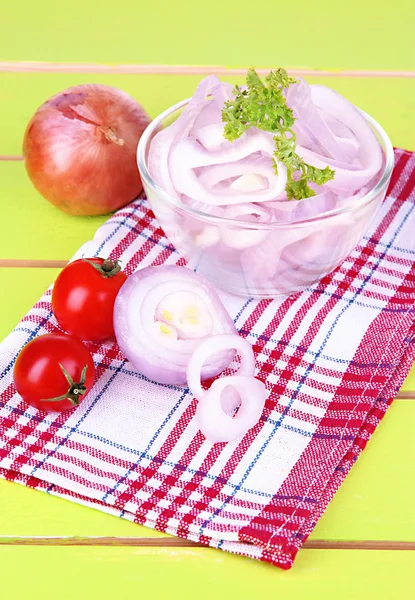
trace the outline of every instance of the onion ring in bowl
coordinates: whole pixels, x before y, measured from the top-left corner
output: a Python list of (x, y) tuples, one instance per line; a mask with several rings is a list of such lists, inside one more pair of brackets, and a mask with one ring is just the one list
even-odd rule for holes
[[(273, 172), (271, 159), (274, 151), (274, 143), (272, 135), (254, 128), (249, 130), (238, 140), (232, 143), (225, 140), (218, 151), (209, 152), (193, 138), (184, 138), (172, 148), (169, 157), (170, 176), (176, 191), (189, 197), (196, 201), (217, 206), (243, 203), (252, 201), (252, 194), (243, 192), (230, 186), (223, 186), (218, 192), (203, 185), (203, 178), (210, 182), (210, 171), (214, 175), (220, 170), (220, 166), (226, 164), (226, 170), (239, 176), (258, 171), (260, 175), (268, 174), (268, 181), (265, 188), (254, 192), (255, 203), (276, 199), (284, 190), (287, 180), (287, 169), (282, 163), (277, 162), (279, 176)], [(258, 161), (256, 157), (246, 160), (250, 156), (261, 152), (268, 157), (268, 165), (264, 165), (262, 161)], [(197, 170), (204, 173), (208, 166), (210, 170), (200, 179), (197, 174)], [(226, 173), (222, 177), (226, 181)]]
[[(239, 228), (235, 230), (232, 226), (220, 224), (221, 238), (224, 244), (230, 248), (240, 249), (244, 249), (255, 246), (267, 238), (269, 233), (265, 230)], [(224, 217), (228, 219), (236, 218), (241, 219), (246, 218), (247, 224), (256, 222), (265, 223), (271, 223), (273, 219), (272, 213), (262, 206), (251, 203), (237, 205), (230, 205), (224, 212)]]
[[(314, 109), (307, 112), (307, 118), (301, 121), (302, 127), (308, 126), (319, 142), (328, 141), (327, 137), (322, 137), (328, 128), (328, 124), (338, 121), (341, 126), (349, 130), (355, 138), (334, 138), (337, 142), (348, 155), (352, 152), (356, 155), (353, 160), (343, 160), (340, 153), (334, 154), (334, 146), (329, 147), (333, 158), (314, 151), (300, 145), (297, 146), (297, 153), (308, 163), (318, 168), (324, 168), (327, 164), (335, 170), (335, 175), (334, 179), (326, 183), (327, 188), (334, 188), (350, 192), (354, 192), (368, 184), (381, 168), (382, 164), (382, 150), (374, 132), (357, 108), (342, 96), (333, 90), (321, 85), (310, 85), (310, 100)], [(291, 99), (294, 110), (296, 110), (296, 96), (292, 95)]]
[(168, 128), (158, 132), (152, 140), (148, 160), (149, 170), (155, 182), (167, 192), (177, 197), (177, 193), (172, 183), (169, 171), (168, 157), (172, 147), (177, 144), (180, 139), (186, 137), (203, 109), (210, 102), (206, 98), (211, 92), (220, 83), (217, 77), (211, 76), (204, 79), (197, 88), (192, 98), (182, 113), (175, 122), (171, 124)]

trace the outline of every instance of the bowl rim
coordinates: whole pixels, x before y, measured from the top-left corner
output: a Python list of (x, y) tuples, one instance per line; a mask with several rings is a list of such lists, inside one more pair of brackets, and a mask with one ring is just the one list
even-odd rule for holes
[(141, 177), (150, 188), (169, 205), (189, 215), (213, 224), (222, 224), (256, 230), (271, 230), (290, 227), (305, 227), (314, 222), (334, 216), (349, 213), (371, 202), (383, 189), (388, 184), (394, 165), (394, 153), (393, 146), (389, 137), (379, 123), (372, 117), (364, 111), (358, 108), (359, 111), (372, 127), (380, 138), (384, 148), (386, 160), (382, 176), (376, 185), (367, 193), (349, 206), (342, 207), (320, 213), (314, 217), (291, 222), (280, 222), (264, 223), (250, 222), (209, 214), (186, 205), (170, 195), (159, 186), (150, 175), (145, 157), (147, 146), (153, 135), (165, 119), (190, 102), (191, 98), (186, 98), (168, 108), (152, 120), (143, 133), (138, 144), (136, 158)]

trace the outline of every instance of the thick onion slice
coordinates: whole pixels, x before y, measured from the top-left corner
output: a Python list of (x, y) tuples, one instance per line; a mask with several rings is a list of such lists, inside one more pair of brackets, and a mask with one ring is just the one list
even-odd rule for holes
[[(186, 268), (172, 265), (144, 268), (129, 277), (118, 294), (114, 309), (114, 327), (117, 341), (121, 350), (136, 369), (150, 379), (159, 383), (186, 384), (186, 369), (191, 356), (205, 338), (213, 335), (235, 333), (235, 326), (213, 287), (202, 277)], [(214, 377), (225, 369), (233, 359), (234, 353), (228, 348), (214, 356), (204, 365), (200, 375), (202, 379)]]
[[(243, 435), (259, 421), (264, 407), (265, 399), (265, 387), (263, 383), (254, 377), (255, 367), (255, 360), (252, 346), (245, 340), (237, 335), (218, 335), (208, 338), (198, 346), (190, 359), (187, 370), (187, 378), (189, 389), (199, 401), (196, 416), (200, 429), (207, 439), (212, 442), (225, 442), (232, 441)], [(234, 350), (242, 357), (239, 369), (235, 375), (224, 377), (215, 381), (209, 390), (204, 390), (201, 385), (201, 377), (204, 367), (212, 355)]]

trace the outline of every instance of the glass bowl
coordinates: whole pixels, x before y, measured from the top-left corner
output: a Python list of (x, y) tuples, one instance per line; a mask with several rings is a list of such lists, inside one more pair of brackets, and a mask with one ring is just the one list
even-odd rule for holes
[[(153, 180), (147, 168), (147, 159), (151, 140), (159, 129), (173, 122), (190, 99), (186, 99), (171, 107), (158, 116), (146, 129), (138, 145), (137, 160), (145, 192), (157, 219), (169, 240), (188, 262), (189, 266), (210, 280), (218, 287), (235, 294), (259, 298), (272, 298), (289, 295), (302, 291), (335, 269), (359, 243), (386, 194), (394, 163), (393, 147), (387, 134), (373, 118), (361, 111), (378, 138), (384, 153), (384, 165), (373, 188), (363, 196), (346, 199), (339, 207), (306, 218), (308, 202), (312, 202), (315, 198), (294, 203), (300, 210), (277, 211), (278, 216), (274, 222), (266, 223), (231, 219), (205, 213), (183, 204), (160, 188)], [(290, 208), (291, 202), (284, 202), (285, 207)]]

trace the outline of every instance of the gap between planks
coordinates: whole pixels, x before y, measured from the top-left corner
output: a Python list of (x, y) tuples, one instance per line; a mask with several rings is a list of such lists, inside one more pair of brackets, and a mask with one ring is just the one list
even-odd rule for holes
[[(207, 546), (183, 539), (171, 537), (144, 538), (130, 537), (52, 537), (4, 537), (0, 538), (0, 546), (71, 546), (132, 547), (185, 548), (189, 547), (196, 548), (204, 548)], [(316, 540), (307, 540), (303, 547), (307, 549), (322, 550), (387, 550), (410, 551), (415, 550), (415, 542), (386, 540), (331, 540)]]
[[(154, 64), (129, 64), (111, 65), (91, 63), (59, 63), (35, 61), (0, 61), (0, 72), (22, 72), (87, 73), (122, 74), (178, 75), (204, 75), (213, 73), (231, 75), (246, 75), (247, 67), (236, 68), (226, 67), (222, 65), (176, 65)], [(313, 68), (287, 68), (288, 72), (293, 75), (302, 76), (345, 77), (401, 78), (415, 78), (415, 71), (383, 70), (317, 69)], [(267, 74), (269, 69), (257, 69), (259, 74)]]
[(21, 259), (0, 259), (0, 268), (62, 268), (69, 262), (66, 260), (51, 260)]

